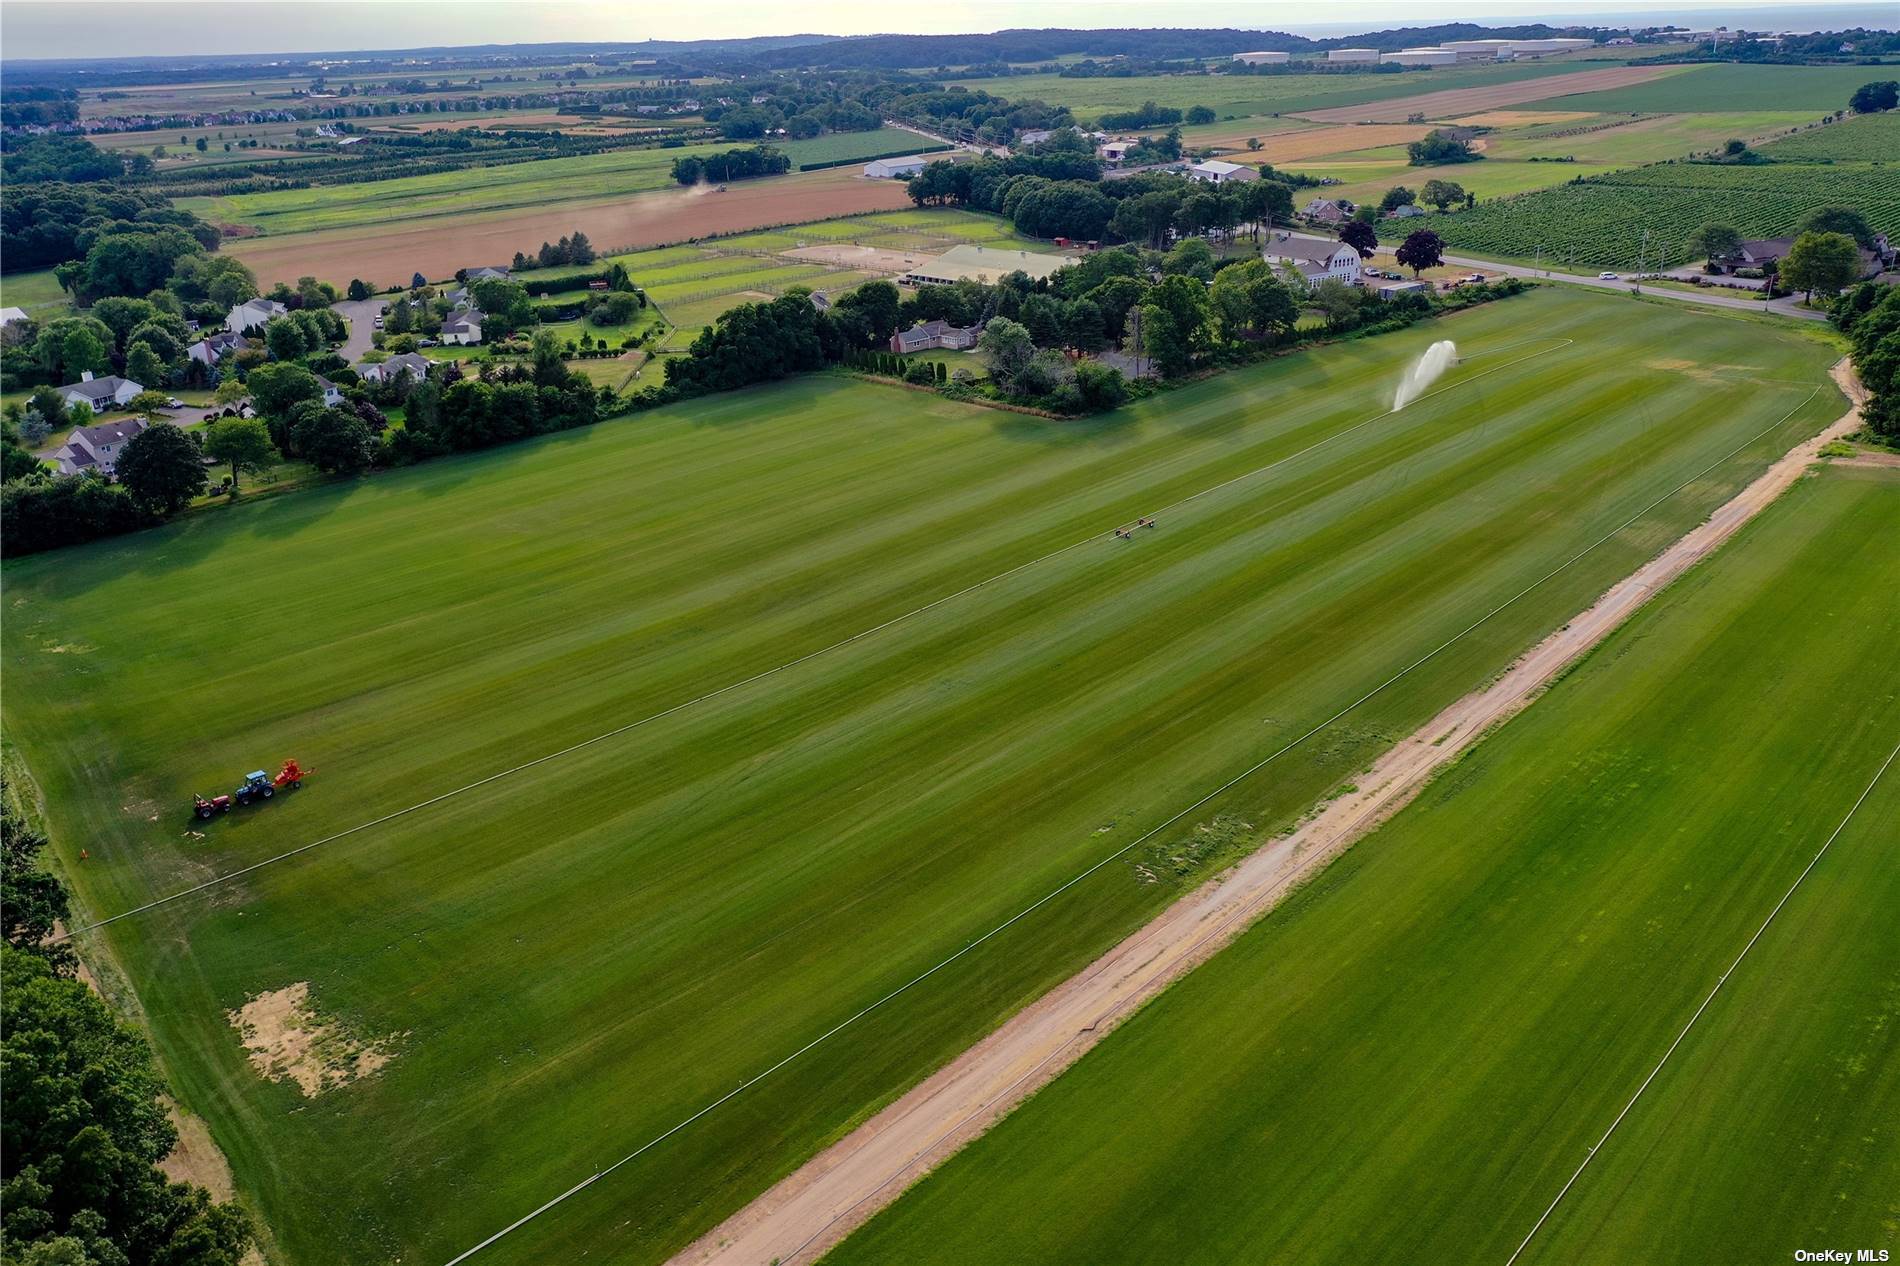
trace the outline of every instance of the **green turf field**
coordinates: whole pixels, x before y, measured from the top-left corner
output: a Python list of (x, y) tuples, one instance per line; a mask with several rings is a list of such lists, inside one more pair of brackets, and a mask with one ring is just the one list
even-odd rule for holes
[[(279, 234), (381, 224), (471, 209), (494, 211), (586, 197), (607, 197), (673, 187), (672, 164), (676, 157), (726, 152), (741, 143), (722, 142), (676, 148), (631, 149), (350, 184), (233, 195), (209, 200), (209, 211), (221, 221), (251, 226), (261, 232)], [(913, 148), (921, 142), (915, 133), (890, 128), (868, 132), (839, 134), (775, 145), (789, 156), (794, 166)]]
[[(1622, 576), (1841, 405), (1820, 375), (1835, 353), (1808, 333), (1709, 313), (1554, 289), (1208, 379), (1100, 419), (1056, 423), (827, 376), (697, 402), (535, 442), (193, 517), (135, 537), (7, 564), (5, 723), (41, 783), (84, 916), (119, 912), (677, 706), (638, 728), (90, 934), (133, 980), (177, 1094), (204, 1117), (290, 1260), (443, 1261), (754, 1076), (1382, 682), (1706, 467), (1708, 474), (1209, 808), (1273, 831)], [(658, 1261), (1121, 936), (1196, 877), (1149, 884), (1112, 865), (496, 1248), (487, 1262)], [(257, 1075), (226, 1013), (304, 982), (318, 1017), (392, 1057), (381, 1071), (315, 1096)], [(291, 755), (318, 772), (300, 793), (193, 831), (188, 797)], [(1443, 337), (1465, 354), (1439, 394), (1381, 418), (1403, 367)], [(1123, 543), (1107, 529), (1158, 510), (1162, 527)]]
[(1570, 95), (1554, 94), (1551, 98), (1514, 108), (1616, 112), (1644, 112), (1827, 111), (1844, 110), (1855, 89), (1868, 82), (1892, 76), (1878, 67), (1742, 65), (1727, 62), (1688, 66), (1683, 72), (1624, 87)]
[[(1429, 788), (1420, 800), (841, 1247), (827, 1262), (1505, 1262), (1900, 740), (1900, 552), (1900, 471), (1835, 469), (1809, 481), (1617, 634), (1549, 694)], [(1793, 1261), (1796, 1248), (1891, 1246), (1900, 1180), (1900, 932), (1891, 915), (1900, 899), (1900, 766), (1882, 782), (1520, 1259), (1547, 1264)]]

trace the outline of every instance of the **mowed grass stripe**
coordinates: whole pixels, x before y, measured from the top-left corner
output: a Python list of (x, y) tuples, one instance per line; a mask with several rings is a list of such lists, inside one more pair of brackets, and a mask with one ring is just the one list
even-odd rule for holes
[[(1622, 630), (1539, 702), (1263, 923), (1140, 1014), (1035, 1099), (845, 1243), (828, 1261), (1259, 1260), (1297, 1249), (1302, 1261), (1503, 1261), (1864, 788), (1900, 733), (1900, 667), (1880, 651), (1900, 629), (1900, 565), (1888, 544), (1900, 522), (1900, 487), (1887, 472), (1831, 470), (1809, 481)], [(1743, 1259), (1790, 1245), (1879, 1242), (1900, 1150), (1879, 1108), (1900, 1070), (1890, 1022), (1900, 942), (1885, 914), (1896, 797), (1879, 787), (1823, 863), (1716, 1009), (1589, 1171), (1527, 1260), (1558, 1262)], [(1843, 1028), (1797, 1035), (1821, 1015), (1841, 1018)], [(1845, 941), (1812, 934), (1827, 925), (1854, 930)]]
[[(1520, 341), (1530, 326), (1577, 339), (1576, 360), (1484, 378), (1483, 417), (1433, 402), (1316, 460), (1205, 500), (1118, 554), (1110, 541), (754, 690), (734, 692), (525, 787), (485, 789), (434, 814), (232, 886), (213, 901), (113, 929), (189, 1103), (204, 1111), (288, 1246), (350, 1244), (358, 1255), (448, 1256), (706, 1102), (1143, 829), (1385, 676), (1436, 629), (1457, 628), (1668, 484), (1664, 471), (1629, 469), (1633, 431), (1604, 389), (1677, 394), (1655, 424), (1686, 441), (1654, 455), (1684, 475), (1784, 413), (1799, 388), (1687, 383), (1633, 353), (1665, 342), (1712, 363), (1755, 363), (1764, 376), (1813, 379), (1827, 349), (1765, 328), (1585, 296), (1539, 295), (1404, 336), (1335, 348), (1186, 389), (1096, 426), (1043, 425), (873, 388), (804, 382), (272, 507), (283, 519), (237, 513), (70, 556), (57, 568), (10, 568), (9, 660), (52, 678), (21, 727), (37, 770), (95, 847), (80, 881), (89, 901), (317, 834), (548, 738), (746, 663), (772, 663), (937, 595), (1119, 520), (1258, 465), (1263, 446), (1378, 414), (1404, 361), (1449, 332), (1473, 351)], [(1093, 953), (1172, 894), (1112, 867), (1024, 928), (620, 1175), (515, 1252), (536, 1261), (607, 1243), (643, 1259), (665, 1253)], [(1445, 699), (1467, 689), (1649, 552), (1640, 533), (1443, 660), (1227, 806), (1263, 827), (1289, 818)], [(859, 468), (904, 471), (914, 444), (987, 455), (952, 482), (933, 466), (944, 524), (910, 521), (876, 554), (840, 545), (879, 526), (872, 516), (811, 528), (810, 483), (775, 501), (738, 479), (659, 501), (645, 473), (791, 436), (833, 457), (833, 502), (873, 496)], [(401, 1032), (400, 1057), (378, 1076), (308, 1103), (243, 1066), (222, 1012), (258, 990), (307, 979), (319, 1006), (371, 1034)], [(247, 759), (262, 744), (291, 745), (333, 781), (192, 844), (124, 809), (196, 770)], [(665, 513), (714, 548), (721, 520), (772, 557), (771, 521), (816, 531), (732, 593), (650, 639), (630, 612), (707, 583), (709, 555), (667, 559), (649, 520)], [(1486, 487), (1477, 511), (1508, 515), (1518, 487), (1555, 489), (1600, 457), (1561, 513), (1508, 525), (1527, 547), (1460, 561), (1452, 502)], [(1259, 560), (1243, 536), (1248, 508), (1300, 496), (1311, 479), (1394, 555), (1333, 578), (1327, 496), (1278, 527), (1262, 512)], [(205, 709), (173, 666), (212, 651), (248, 673), (226, 709)], [(229, 560), (264, 550), (282, 564), (281, 589), (227, 587)], [(1752, 469), (1742, 461), (1649, 529), (1678, 531)], [(1510, 444), (1556, 412), (1599, 449)], [(117, 712), (115, 682), (163, 697), (162, 675), (176, 692), (160, 718)], [(63, 657), (41, 649), (63, 626), (87, 628), (94, 650)], [(314, 691), (306, 677), (334, 640), (347, 662)], [(1453, 576), (1380, 594), (1404, 564)], [(57, 739), (76, 711), (114, 746)], [(526, 653), (493, 690), (476, 661)], [(1419, 443), (1411, 477), (1377, 456)], [(1461, 468), (1469, 487), (1433, 484), (1426, 473)], [(278, 644), (300, 647), (295, 673), (271, 657)], [(852, 562), (808, 569), (809, 549)], [(1821, 400), (1790, 431), (1838, 411)], [(1243, 637), (1233, 621), (1278, 620)]]

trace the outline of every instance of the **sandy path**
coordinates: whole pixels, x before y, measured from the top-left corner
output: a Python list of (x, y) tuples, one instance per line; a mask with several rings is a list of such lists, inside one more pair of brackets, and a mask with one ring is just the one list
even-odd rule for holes
[(678, 189), (501, 212), (471, 213), (398, 222), (384, 227), (342, 229), (229, 241), (223, 250), (247, 263), (265, 286), (310, 275), (341, 285), (358, 276), (381, 286), (407, 282), (416, 271), (435, 281), (448, 277), (458, 268), (507, 263), (517, 251), (529, 251), (580, 228), (603, 253), (865, 212), (911, 207), (904, 181), (863, 179), (857, 166), (735, 183), (725, 192)]
[(760, 1266), (811, 1261), (1084, 1054), (1128, 1014), (1230, 941), (1288, 892), (1413, 799), (1432, 777), (1490, 730), (1524, 708), (1558, 673), (1604, 639), (1650, 598), (1731, 537), (1801, 476), (1824, 443), (1857, 429), (1860, 391), (1843, 361), (1833, 375), (1856, 406), (1816, 436), (1794, 447), (1728, 503), (1515, 662), (1495, 683), (1456, 702), (1385, 754), (1359, 782), (1362, 790), (1332, 801), (1293, 833), (1271, 842), (1236, 867), (1183, 898), (1138, 931), (678, 1255), (673, 1262)]
[(1602, 69), (1514, 81), (1481, 87), (1442, 90), (1413, 96), (1299, 113), (1299, 117), (1320, 122), (1345, 123), (1403, 123), (1412, 113), (1422, 113), (1427, 120), (1446, 119), (1566, 95), (1605, 90), (1640, 83), (1682, 71), (1682, 66), (1615, 66)]

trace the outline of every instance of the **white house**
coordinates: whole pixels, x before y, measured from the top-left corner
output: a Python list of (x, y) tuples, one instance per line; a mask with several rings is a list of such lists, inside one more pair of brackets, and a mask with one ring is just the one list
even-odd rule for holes
[(1304, 278), (1309, 289), (1316, 288), (1323, 281), (1330, 278), (1349, 284), (1358, 284), (1362, 275), (1363, 262), (1356, 249), (1342, 242), (1278, 234), (1263, 248), (1262, 255), (1270, 263), (1290, 266)]
[(271, 319), (285, 315), (287, 310), (284, 304), (262, 298), (255, 298), (232, 308), (226, 316), (226, 325), (231, 332), (246, 333), (262, 328)]
[(403, 353), (378, 363), (362, 362), (353, 367), (364, 382), (392, 382), (407, 375), (418, 382), (426, 379), (431, 361), (417, 353)]
[(22, 309), (16, 306), (0, 308), (0, 329), (18, 322), (24, 322), (29, 319), (28, 314)]
[(145, 389), (141, 384), (115, 375), (97, 377), (90, 371), (84, 371), (79, 382), (59, 388), (63, 403), (69, 408), (83, 402), (97, 414), (125, 404)]
[(188, 357), (209, 368), (214, 367), (227, 355), (246, 346), (246, 340), (239, 334), (221, 331), (191, 344), (187, 350)]
[(322, 399), (325, 407), (335, 407), (341, 404), (343, 398), (340, 389), (333, 382), (321, 375), (316, 375), (317, 381), (322, 391)]
[(126, 443), (147, 428), (147, 422), (139, 417), (127, 421), (74, 428), (54, 459), (61, 474), (73, 474), (95, 469), (110, 478), (115, 472), (117, 459)]
[(863, 167), (863, 176), (873, 178), (907, 178), (921, 171), (929, 160), (923, 156), (914, 155), (910, 156), (873, 160)]
[(1259, 176), (1256, 169), (1241, 164), (1219, 160), (1207, 160), (1190, 166), (1188, 174), (1191, 179), (1218, 184), (1243, 183), (1258, 180)]
[(439, 338), (443, 344), (464, 345), (479, 344), (482, 340), (482, 324), (486, 314), (471, 305), (455, 309), (444, 318)]

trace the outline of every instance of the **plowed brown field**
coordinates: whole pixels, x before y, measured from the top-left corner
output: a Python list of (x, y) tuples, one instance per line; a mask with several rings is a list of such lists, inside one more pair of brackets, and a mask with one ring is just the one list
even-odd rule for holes
[(406, 280), (416, 271), (433, 280), (445, 278), (459, 268), (507, 262), (516, 253), (581, 229), (603, 253), (911, 205), (902, 181), (865, 180), (851, 167), (734, 184), (728, 192), (670, 190), (613, 199), (566, 202), (532, 209), (484, 213), (477, 211), (371, 229), (330, 230), (230, 242), (225, 249), (251, 267), (265, 286), (307, 275), (340, 284), (359, 277), (381, 286)]

